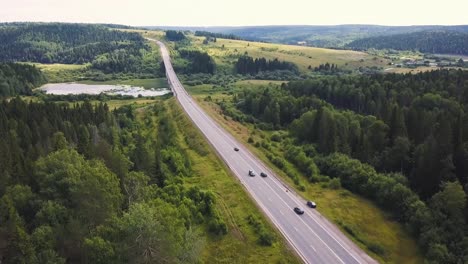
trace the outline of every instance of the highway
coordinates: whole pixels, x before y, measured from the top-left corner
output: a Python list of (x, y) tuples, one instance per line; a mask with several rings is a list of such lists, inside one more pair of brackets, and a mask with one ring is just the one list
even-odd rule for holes
[[(208, 116), (186, 91), (178, 79), (171, 63), (169, 52), (162, 42), (152, 39), (147, 39), (157, 43), (160, 47), (166, 70), (167, 79), (175, 96), (189, 117), (201, 131), (212, 146), (245, 188), (258, 206), (282, 234), (301, 259), (306, 263), (322, 264), (341, 263), (351, 264), (358, 263), (377, 263), (349, 239), (334, 225), (326, 219), (316, 210), (307, 207), (305, 200), (298, 195), (286, 185), (262, 162), (228, 132), (217, 124), (212, 118)], [(292, 209), (297, 206), (301, 207), (306, 212), (302, 215), (296, 214)], [(257, 175), (253, 177), (248, 176), (249, 169), (255, 171)], [(259, 176), (260, 172), (268, 173), (268, 177), (264, 178)], [(238, 147), (240, 151), (234, 151), (234, 147)]]

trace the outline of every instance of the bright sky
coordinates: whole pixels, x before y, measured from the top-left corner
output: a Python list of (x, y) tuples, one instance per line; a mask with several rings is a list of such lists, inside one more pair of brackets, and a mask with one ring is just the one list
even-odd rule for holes
[(233, 26), (256, 25), (321, 25), (354, 24), (405, 25), (451, 25), (468, 24), (468, 0), (389, 0), (385, 1), (373, 0), (289, 0), (285, 1), (273, 0), (123, 0), (0, 0), (0, 22), (23, 21), (41, 21), (105, 23), (112, 23), (138, 26), (145, 25), (184, 26)]

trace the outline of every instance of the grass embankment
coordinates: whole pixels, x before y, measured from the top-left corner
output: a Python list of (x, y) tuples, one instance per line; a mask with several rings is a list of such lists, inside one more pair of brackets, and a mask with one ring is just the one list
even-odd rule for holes
[[(326, 217), (335, 224), (351, 239), (364, 250), (381, 263), (423, 263), (423, 259), (415, 241), (404, 228), (404, 227), (370, 201), (343, 189), (334, 190), (318, 183), (310, 183), (303, 175), (301, 180), (307, 189), (303, 192), (295, 191), (306, 198), (317, 202), (319, 211)], [(224, 115), (216, 103), (204, 100), (206, 96), (210, 95), (213, 101), (225, 99), (230, 100), (230, 95), (226, 93), (222, 94), (211, 91), (203, 85), (192, 87), (187, 86), (195, 98), (203, 108), (225, 128), (274, 170), (286, 182), (293, 187), (294, 183), (285, 173), (273, 165), (265, 156), (266, 150), (262, 148), (256, 148), (251, 144), (247, 144), (249, 137), (253, 138), (254, 142), (259, 142), (271, 136), (272, 132), (256, 130), (252, 124), (241, 124)], [(254, 89), (269, 83), (270, 81), (244, 81), (235, 83), (236, 89), (247, 85)], [(271, 152), (276, 156), (284, 156), (280, 142), (271, 142)], [(286, 166), (293, 167), (292, 163)], [(300, 175), (300, 171), (295, 171)]]
[[(228, 235), (220, 236), (208, 236), (206, 246), (201, 260), (206, 263), (299, 263), (297, 258), (286, 244), (282, 237), (268, 222), (234, 176), (230, 175), (224, 164), (215, 154), (201, 134), (182, 111), (175, 98), (164, 101), (175, 124), (180, 144), (185, 150), (189, 156), (194, 175), (186, 180), (186, 185), (196, 185), (204, 189), (213, 190), (217, 195), (216, 205), (228, 227)], [(255, 217), (267, 231), (275, 236), (275, 241), (272, 246), (260, 246), (258, 234), (248, 220), (249, 215)]]

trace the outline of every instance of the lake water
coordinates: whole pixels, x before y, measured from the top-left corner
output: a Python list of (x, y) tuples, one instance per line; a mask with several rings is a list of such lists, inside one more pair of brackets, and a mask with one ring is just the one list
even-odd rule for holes
[(145, 97), (156, 96), (160, 96), (171, 92), (168, 88), (154, 89), (145, 89), (142, 87), (137, 87), (126, 85), (96, 85), (73, 83), (55, 83), (51, 84), (46, 84), (38, 89), (45, 91), (46, 94), (61, 95), (69, 95), (86, 94), (97, 95), (101, 93), (112, 95), (124, 95), (136, 97), (140, 95)]

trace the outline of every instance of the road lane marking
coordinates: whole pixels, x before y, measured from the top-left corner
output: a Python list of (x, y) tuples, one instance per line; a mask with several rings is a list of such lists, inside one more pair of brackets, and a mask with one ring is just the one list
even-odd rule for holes
[(316, 252), (317, 252), (315, 248), (311, 245), (309, 246)]

